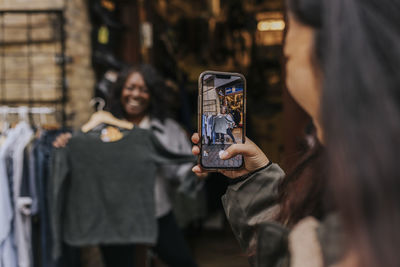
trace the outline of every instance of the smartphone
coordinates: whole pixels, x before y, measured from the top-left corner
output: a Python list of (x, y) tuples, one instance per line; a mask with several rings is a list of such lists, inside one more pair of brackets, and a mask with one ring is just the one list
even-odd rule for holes
[(199, 75), (199, 84), (198, 123), (199, 121), (198, 129), (201, 139), (199, 163), (204, 169), (210, 170), (229, 169), (233, 170), (242, 168), (244, 165), (244, 160), (242, 155), (238, 155), (233, 158), (226, 160), (220, 159), (220, 154), (226, 150), (231, 145), (236, 143), (240, 144), (245, 142), (246, 115), (246, 82), (245, 78), (242, 74), (236, 73), (209, 71), (205, 71)]

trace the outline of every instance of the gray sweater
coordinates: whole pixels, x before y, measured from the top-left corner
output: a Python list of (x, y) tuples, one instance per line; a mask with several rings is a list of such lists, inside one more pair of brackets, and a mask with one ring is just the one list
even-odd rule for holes
[(79, 134), (71, 139), (65, 149), (56, 149), (53, 156), (52, 175), (49, 192), (50, 213), (52, 217), (51, 222), (55, 245), (53, 255), (56, 259), (60, 254), (60, 242), (64, 241), (71, 245), (77, 245), (142, 243), (155, 244), (157, 231), (154, 207), (154, 183), (157, 169), (160, 164), (173, 163), (194, 162), (195, 158), (191, 155), (179, 155), (166, 150), (149, 130), (135, 128), (127, 133), (122, 139), (115, 142), (107, 143), (102, 142), (96, 133)]

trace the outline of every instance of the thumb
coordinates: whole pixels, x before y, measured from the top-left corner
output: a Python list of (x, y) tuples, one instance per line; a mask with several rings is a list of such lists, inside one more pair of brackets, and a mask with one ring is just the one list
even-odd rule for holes
[(224, 160), (226, 160), (236, 156), (240, 154), (246, 156), (250, 155), (252, 150), (251, 146), (250, 146), (247, 144), (233, 144), (222, 153), (221, 152), (220, 158)]

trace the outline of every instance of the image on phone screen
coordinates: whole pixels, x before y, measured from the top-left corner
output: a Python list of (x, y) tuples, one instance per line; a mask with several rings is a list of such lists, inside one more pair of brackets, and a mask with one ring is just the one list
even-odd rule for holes
[(219, 155), (231, 145), (244, 142), (245, 134), (244, 130), (245, 124), (245, 82), (243, 76), (236, 74), (219, 74), (207, 73), (201, 76), (200, 88), (201, 100), (201, 144), (201, 165), (206, 168), (212, 168), (229, 169), (242, 167), (243, 163), (243, 157), (239, 155), (228, 160), (221, 160)]

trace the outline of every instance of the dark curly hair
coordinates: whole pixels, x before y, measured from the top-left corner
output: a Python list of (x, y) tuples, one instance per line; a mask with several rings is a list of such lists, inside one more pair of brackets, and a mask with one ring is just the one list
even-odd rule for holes
[(125, 118), (126, 116), (125, 112), (121, 103), (121, 94), (126, 81), (132, 73), (139, 73), (141, 74), (150, 93), (150, 103), (147, 112), (151, 117), (156, 118), (162, 121), (171, 116), (171, 95), (168, 90), (170, 89), (165, 84), (165, 82), (161, 75), (157, 72), (155, 68), (148, 64), (142, 64), (138, 65), (125, 67), (119, 74), (116, 82), (113, 87), (109, 98), (107, 102), (107, 108), (116, 118)]

